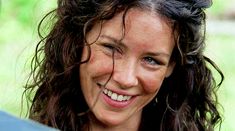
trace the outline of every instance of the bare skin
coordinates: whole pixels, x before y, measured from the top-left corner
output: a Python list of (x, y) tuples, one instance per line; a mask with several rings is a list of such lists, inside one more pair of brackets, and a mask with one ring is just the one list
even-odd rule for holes
[[(91, 56), (89, 62), (85, 63), (80, 66), (80, 74), (82, 90), (89, 107), (91, 108), (94, 119), (91, 123), (92, 131), (137, 131), (140, 124), (143, 107), (147, 105), (156, 95), (164, 79), (171, 74), (174, 67), (174, 64), (169, 61), (174, 47), (174, 41), (171, 27), (167, 23), (167, 21), (156, 14), (138, 9), (132, 9), (128, 11), (125, 21), (126, 26), (124, 38), (121, 41), (122, 35), (122, 13), (118, 14), (110, 20), (104, 22), (101, 31), (100, 37), (95, 41), (100, 31), (99, 24), (95, 25), (89, 33), (87, 38), (90, 43), (96, 41), (91, 47)], [(82, 59), (87, 57), (88, 52), (84, 48)], [(108, 84), (104, 87), (105, 84), (111, 74), (113, 69), (113, 74)], [(115, 62), (114, 69), (113, 68), (113, 58)], [(113, 52), (115, 52), (114, 57), (111, 56)]]

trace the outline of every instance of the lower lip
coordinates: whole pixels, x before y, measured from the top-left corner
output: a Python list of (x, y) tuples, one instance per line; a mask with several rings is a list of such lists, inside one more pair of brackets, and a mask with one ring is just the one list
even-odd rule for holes
[(112, 107), (117, 108), (124, 108), (131, 104), (135, 98), (132, 97), (130, 100), (124, 101), (117, 101), (113, 100), (109, 97), (103, 93), (101, 94), (103, 95), (101, 95), (106, 103)]

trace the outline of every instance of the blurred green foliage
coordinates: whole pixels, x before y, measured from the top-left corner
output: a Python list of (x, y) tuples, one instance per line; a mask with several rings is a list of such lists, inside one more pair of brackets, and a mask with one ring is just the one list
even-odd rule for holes
[[(235, 102), (235, 97), (234, 92), (235, 94), (235, 89), (233, 88), (235, 79), (235, 68), (234, 70), (235, 64), (235, 59), (234, 55), (235, 45), (235, 34), (231, 35), (217, 34), (210, 34), (208, 37), (208, 44), (206, 50), (206, 55), (210, 58), (216, 62), (216, 63), (224, 73), (225, 79), (223, 83), (218, 92), (218, 97), (219, 103), (223, 106), (221, 107), (220, 108), (220, 112), (221, 112), (223, 116), (223, 120), (221, 130), (224, 131), (233, 131), (235, 130), (235, 126), (233, 123), (235, 116), (235, 105), (234, 100)], [(219, 81), (218, 77), (217, 77), (216, 81)], [(217, 74), (213, 74), (217, 76), (219, 75)]]
[(233, 13), (234, 16), (235, 10), (234, 11), (235, 4), (235, 0), (212, 0), (213, 3), (211, 8), (209, 10), (210, 15), (215, 18), (220, 18), (225, 16), (222, 15), (225, 15)]
[[(56, 7), (56, 0), (10, 0), (1, 0), (0, 15), (0, 57), (1, 61), (0, 68), (0, 109), (7, 111), (15, 115), (19, 116), (22, 107), (21, 104), (21, 98), (23, 90), (23, 86), (27, 80), (27, 76), (29, 72), (30, 63), (30, 59), (33, 54), (34, 48), (38, 40), (37, 31), (37, 26), (39, 22), (46, 13), (50, 11)], [(25, 112), (25, 108), (23, 108), (22, 112)], [(25, 103), (23, 107), (25, 107)]]
[(213, 3), (211, 8), (210, 9), (211, 13), (214, 15), (219, 15), (225, 11), (226, 7), (229, 7), (230, 2), (229, 4), (228, 0), (213, 0)]
[[(30, 59), (33, 54), (34, 48), (38, 41), (37, 30), (37, 26), (39, 22), (45, 14), (56, 7), (56, 0), (0, 0), (0, 58), (1, 62), (0, 67), (0, 110), (4, 110), (12, 114), (19, 116), (22, 109), (25, 113), (25, 103), (21, 109), (21, 98), (23, 90), (23, 85), (26, 82), (29, 70)], [(224, 34), (219, 31), (211, 31), (208, 35), (208, 45), (206, 48), (206, 54), (216, 62), (223, 71), (225, 75), (225, 80), (222, 86), (219, 91), (219, 98), (220, 102), (224, 108), (220, 110), (224, 115), (224, 121), (222, 125), (222, 131), (230, 131), (235, 130), (235, 125), (233, 124), (233, 120), (235, 117), (235, 112), (234, 114), (235, 106), (234, 102), (235, 100), (235, 90), (233, 87), (233, 83), (235, 79), (235, 59), (233, 54), (235, 49), (235, 34), (230, 33)], [(207, 11), (210, 17), (217, 18), (225, 12), (231, 5), (235, 0), (213, 0), (213, 6)], [(207, 30), (211, 30), (219, 27), (215, 25)]]
[(18, 21), (19, 25), (27, 28), (31, 27), (29, 25), (35, 24), (35, 22), (39, 20), (46, 12), (44, 11), (47, 11), (53, 7), (56, 7), (56, 0), (49, 0), (51, 1), (45, 0), (6, 0), (2, 0), (1, 20), (9, 20), (13, 19)]

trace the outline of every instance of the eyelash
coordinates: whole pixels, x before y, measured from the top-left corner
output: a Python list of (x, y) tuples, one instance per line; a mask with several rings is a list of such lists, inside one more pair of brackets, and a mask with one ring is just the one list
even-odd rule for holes
[(111, 44), (104, 43), (103, 46), (109, 50), (112, 50), (110, 51), (114, 52), (112, 51), (117, 52), (121, 53), (121, 51), (118, 47), (114, 46)]
[(143, 59), (145, 63), (147, 63), (153, 66), (156, 65), (161, 65), (163, 64), (159, 61), (151, 57), (144, 57)]
[[(164, 65), (163, 64), (161, 61), (157, 60), (154, 58), (148, 56), (143, 58), (144, 63), (146, 63), (152, 66), (160, 65)], [(104, 43), (102, 44), (103, 46), (104, 47), (111, 51), (111, 52), (115, 51), (114, 52), (122, 53), (121, 49), (111, 44), (107, 43)]]

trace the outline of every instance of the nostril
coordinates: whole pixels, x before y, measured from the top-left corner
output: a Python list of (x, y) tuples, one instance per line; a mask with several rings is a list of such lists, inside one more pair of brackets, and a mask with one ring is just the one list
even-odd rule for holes
[(118, 83), (122, 88), (126, 88), (133, 87), (138, 85), (138, 80), (135, 75), (132, 74), (131, 76), (129, 73), (129, 75), (121, 73), (116, 73), (118, 74), (114, 74), (113, 77), (114, 81)]
[(117, 65), (116, 66), (112, 76), (114, 81), (116, 81), (121, 87), (125, 88), (134, 87), (132, 86), (137, 86), (138, 84), (137, 72), (136, 68), (137, 64), (135, 58), (134, 60), (132, 59), (128, 59), (130, 60), (123, 62), (125, 63), (120, 63)]

